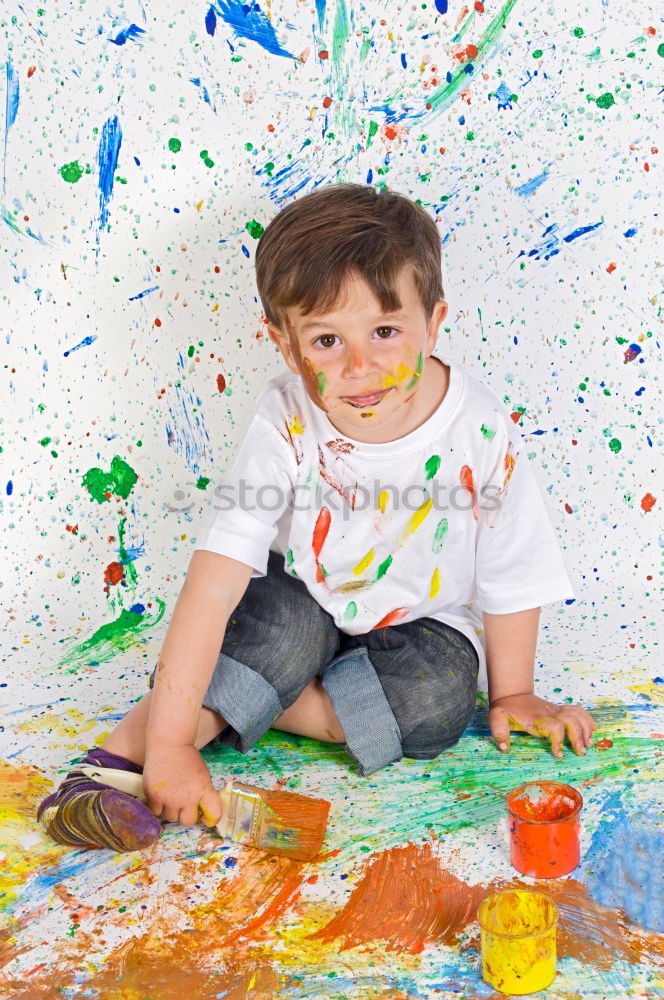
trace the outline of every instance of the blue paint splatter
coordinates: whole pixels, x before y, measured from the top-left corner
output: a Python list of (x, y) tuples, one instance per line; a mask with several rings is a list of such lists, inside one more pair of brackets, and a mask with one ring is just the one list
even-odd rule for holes
[(98, 335), (90, 335), (73, 347), (64, 352), (64, 357), (68, 357), (72, 353), (77, 350), (85, 346), (88, 346), (93, 343), (98, 339)]
[(130, 297), (128, 300), (129, 302), (138, 300), (151, 293), (159, 289), (160, 286), (154, 286), (143, 291), (134, 296)]
[(629, 346), (624, 353), (625, 362), (627, 363), (633, 361), (642, 351), (641, 347), (637, 344), (629, 344)]
[(602, 221), (593, 225), (578, 228), (563, 238), (564, 242), (568, 243), (587, 233), (592, 232), (602, 225)]
[(493, 96), (497, 99), (499, 111), (507, 109), (513, 110), (513, 93), (503, 80)]
[(106, 226), (108, 218), (108, 206), (113, 191), (114, 175), (117, 164), (122, 137), (122, 132), (118, 117), (108, 118), (103, 125), (98, 154), (99, 171), (100, 209), (100, 230)]
[(322, 32), (323, 29), (326, 10), (326, 0), (316, 0), (316, 7), (318, 18), (319, 28)]
[(546, 170), (540, 174), (516, 188), (514, 190), (517, 195), (527, 197), (536, 191), (550, 176)]
[(6, 488), (6, 494), (10, 497), (13, 493), (13, 483), (12, 481), (8, 481)]
[(194, 85), (198, 87), (205, 102), (211, 107), (215, 110), (209, 95), (207, 88), (202, 83), (201, 78), (191, 78), (190, 80)]
[(443, 15), (447, 13), (448, 9), (448, 0), (435, 0), (435, 7), (439, 14)]
[(205, 27), (207, 32), (209, 36), (214, 36), (216, 30), (216, 26), (217, 20), (215, 11), (212, 5), (208, 10), (205, 19)]
[(19, 83), (18, 76), (11, 61), (6, 61), (6, 93), (5, 116), (4, 152), (3, 167), (3, 192), (6, 192), (6, 168), (8, 145), (8, 138), (9, 130), (15, 121), (17, 114), (19, 102)]
[(604, 223), (600, 222), (593, 225), (578, 228), (562, 238), (559, 234), (559, 228), (557, 223), (552, 223), (544, 232), (538, 245), (529, 251), (521, 250), (517, 257), (525, 256), (539, 260), (548, 260), (558, 254), (562, 249), (561, 242), (568, 243), (596, 229)]
[(625, 237), (629, 238), (634, 236), (637, 232), (637, 228), (635, 227), (630, 227), (624, 234)]
[(216, 8), (220, 16), (235, 32), (239, 36), (256, 42), (272, 54), (294, 58), (292, 54), (279, 45), (272, 24), (256, 2), (243, 4), (237, 0), (218, 0)]
[(108, 40), (114, 44), (121, 46), (125, 44), (128, 39), (133, 40), (139, 39), (141, 35), (145, 35), (145, 30), (133, 23), (120, 32), (118, 34), (115, 38), (109, 38)]

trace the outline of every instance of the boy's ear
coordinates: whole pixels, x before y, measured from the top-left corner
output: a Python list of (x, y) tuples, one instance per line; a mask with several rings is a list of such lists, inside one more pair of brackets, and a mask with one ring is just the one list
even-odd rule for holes
[(291, 371), (296, 374), (301, 374), (295, 361), (288, 336), (279, 328), (273, 324), (268, 323), (267, 328), (268, 334), (271, 340), (279, 350), (283, 357), (286, 364)]
[(440, 300), (435, 303), (427, 329), (427, 351), (432, 352), (436, 345), (439, 327), (444, 320), (448, 312), (448, 303), (444, 300)]

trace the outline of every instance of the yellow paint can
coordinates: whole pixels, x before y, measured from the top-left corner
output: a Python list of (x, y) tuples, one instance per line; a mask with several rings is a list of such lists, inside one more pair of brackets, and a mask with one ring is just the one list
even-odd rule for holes
[(484, 981), (503, 993), (517, 995), (527, 995), (544, 989), (552, 983), (556, 970), (556, 928), (559, 910), (550, 898), (536, 891), (511, 889), (499, 892), (483, 900), (477, 913), (481, 936), (482, 973)]

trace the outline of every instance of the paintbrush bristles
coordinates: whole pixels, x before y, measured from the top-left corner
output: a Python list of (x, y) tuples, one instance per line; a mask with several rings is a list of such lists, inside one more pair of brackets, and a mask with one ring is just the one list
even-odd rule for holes
[[(238, 793), (239, 799), (260, 799), (255, 806), (259, 814), (252, 818), (252, 837), (246, 841), (256, 847), (299, 860), (308, 861), (316, 857), (323, 843), (331, 803), (324, 800), (286, 791), (282, 789), (268, 790), (236, 782), (233, 787), (233, 794)], [(241, 839), (237, 828), (233, 833), (229, 832), (231, 839)]]

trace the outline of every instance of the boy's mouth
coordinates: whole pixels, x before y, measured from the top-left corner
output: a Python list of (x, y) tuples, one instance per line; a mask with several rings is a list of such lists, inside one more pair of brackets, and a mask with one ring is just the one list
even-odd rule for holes
[(390, 391), (391, 387), (369, 394), (354, 396), (347, 396), (341, 397), (351, 405), (360, 408), (376, 404)]

